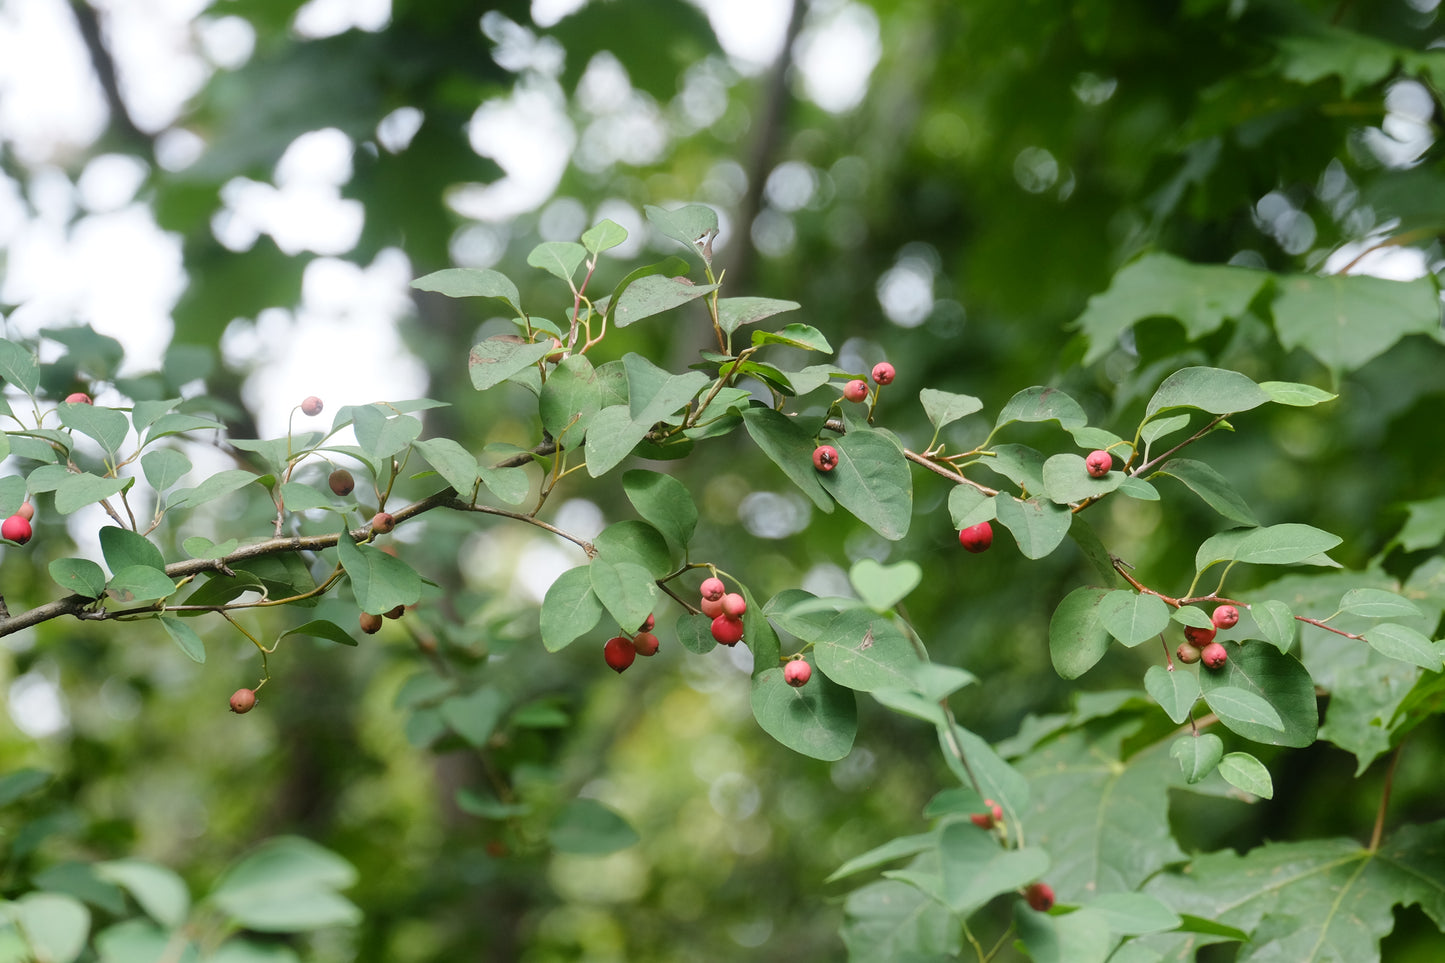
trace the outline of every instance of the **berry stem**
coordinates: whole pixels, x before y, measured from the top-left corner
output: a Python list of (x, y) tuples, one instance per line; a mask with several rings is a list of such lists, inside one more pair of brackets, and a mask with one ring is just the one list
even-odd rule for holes
[(1386, 814), (1391, 796), (1395, 774), (1404, 746), (1403, 740), (1393, 753), (1385, 775), (1380, 802), (1377, 812), (1368, 849), (1372, 853), (1377, 852), (1382, 839)]

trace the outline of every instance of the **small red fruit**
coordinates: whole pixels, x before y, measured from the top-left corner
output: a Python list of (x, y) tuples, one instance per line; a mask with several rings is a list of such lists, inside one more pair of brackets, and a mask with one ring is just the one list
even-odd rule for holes
[(971, 553), (980, 553), (987, 550), (991, 546), (993, 535), (990, 523), (985, 521), (961, 530), (959, 534), (960, 544)]
[(653, 630), (655, 626), (655, 618), (653, 614), (649, 614), (649, 615), (639, 630), (639, 632), (649, 632)]
[(1185, 664), (1193, 664), (1199, 662), (1201, 658), (1201, 649), (1187, 641), (1177, 646), (1176, 655), (1181, 662)]
[(1219, 669), (1227, 662), (1227, 652), (1223, 645), (1217, 642), (1210, 642), (1201, 649), (1201, 661), (1208, 669)]
[(1113, 468), (1113, 456), (1106, 450), (1095, 450), (1086, 457), (1085, 462), (1087, 473), (1094, 478), (1104, 478)]
[(819, 472), (831, 472), (837, 465), (839, 460), (836, 449), (830, 445), (819, 445), (813, 453), (813, 463)]
[(698, 605), (701, 612), (711, 618), (715, 618), (723, 614), (723, 606), (721, 598), (715, 599), (703, 598)]
[(355, 484), (354, 476), (347, 470), (339, 467), (330, 474), (328, 482), (331, 489), (337, 496), (344, 496), (349, 494), (354, 490)]
[(801, 687), (807, 684), (811, 677), (811, 665), (803, 659), (790, 660), (784, 667), (783, 673), (786, 683), (793, 687)]
[(324, 407), (323, 401), (318, 397), (313, 395), (304, 399), (300, 406), (303, 413), (308, 416), (314, 416), (318, 415), (323, 411)]
[(33, 519), (35, 512), (33, 504), (27, 500), (20, 507), (15, 514), (28, 521)]
[(238, 714), (244, 714), (250, 711), (256, 703), (256, 695), (254, 691), (248, 688), (240, 688), (230, 698), (229, 705), (232, 712)]
[(867, 384), (863, 379), (855, 379), (848, 382), (843, 389), (843, 397), (847, 400), (853, 402), (862, 402), (867, 398), (869, 391)]
[(1195, 646), (1202, 648), (1213, 641), (1217, 633), (1216, 628), (1203, 628), (1192, 626), (1186, 626), (1184, 632), (1186, 639)]
[(403, 617), (406, 609), (406, 605), (398, 604), (384, 614), (385, 618), (394, 620)]
[(719, 644), (731, 646), (740, 641), (743, 635), (743, 624), (740, 618), (732, 618), (723, 613), (714, 619), (711, 626), (711, 634)]
[(381, 629), (383, 622), (382, 616), (364, 612), (359, 615), (359, 622), (361, 630), (367, 634), (374, 634)]
[(1239, 612), (1235, 606), (1226, 604), (1216, 608), (1212, 614), (1213, 624), (1219, 629), (1229, 629), (1239, 622)]
[(1026, 890), (1025, 897), (1029, 906), (1033, 909), (1040, 912), (1046, 912), (1053, 907), (1055, 900), (1055, 895), (1051, 886), (1046, 883), (1039, 882), (1031, 884)]
[(384, 534), (391, 532), (395, 527), (395, 520), (393, 515), (388, 512), (379, 512), (373, 517), (371, 525), (374, 532)]
[(991, 814), (985, 813), (975, 813), (970, 815), (970, 819), (973, 824), (981, 829), (988, 830), (992, 829), (995, 824)]
[(700, 594), (703, 599), (712, 600), (720, 600), (726, 592), (725, 586), (721, 579), (715, 577), (711, 577), (703, 581), (700, 587)]
[(880, 385), (886, 385), (891, 383), (895, 377), (895, 371), (894, 366), (886, 362), (879, 362), (872, 369), (871, 375), (874, 382)]
[(76, 392), (69, 395), (64, 399), (66, 403), (91, 405), (93, 402), (90, 396), (83, 392)]
[(633, 647), (638, 655), (648, 657), (655, 655), (659, 648), (660, 642), (656, 635), (650, 632), (645, 631), (637, 633), (632, 640)]
[(21, 515), (17, 514), (6, 519), (0, 526), (0, 537), (21, 545), (26, 543), (31, 539), (33, 532), (29, 521)]
[(637, 653), (631, 640), (623, 636), (617, 636), (608, 640), (604, 646), (604, 658), (609, 667), (620, 673), (629, 667), (635, 660)]
[(731, 618), (739, 619), (747, 612), (747, 604), (743, 596), (737, 593), (729, 593), (722, 598), (723, 613)]
[(991, 799), (985, 799), (984, 804), (989, 810), (991, 815), (995, 822), (1001, 822), (1003, 819), (1003, 814), (1002, 807)]

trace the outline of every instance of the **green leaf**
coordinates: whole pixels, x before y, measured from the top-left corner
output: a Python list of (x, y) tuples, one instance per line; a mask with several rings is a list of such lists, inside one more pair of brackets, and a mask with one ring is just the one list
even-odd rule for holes
[(543, 386), (539, 402), (539, 412), (545, 429), (568, 447), (579, 447), (591, 420), (601, 407), (602, 394), (593, 365), (585, 356), (574, 354), (563, 359), (550, 374)]
[(659, 531), (677, 552), (684, 552), (694, 533), (698, 519), (698, 510), (686, 486), (671, 476), (641, 469), (635, 469), (625, 472), (622, 479), (625, 494), (639, 515)]
[(1050, 621), (1049, 632), (1050, 656), (1056, 672), (1064, 679), (1072, 679), (1080, 677), (1097, 663), (1107, 651), (1111, 636), (1100, 615), (1099, 606), (1108, 591), (1102, 588), (1082, 587), (1070, 592), (1057, 607)]
[(400, 605), (410, 605), (419, 601), (422, 589), (421, 578), (412, 567), (400, 559), (367, 544), (359, 544), (352, 537), (343, 519), (337, 548), (339, 561), (350, 580), (357, 603), (365, 613), (380, 615)]
[(1064, 505), (1102, 496), (1117, 489), (1128, 480), (1128, 476), (1118, 471), (1111, 471), (1102, 478), (1095, 478), (1089, 475), (1083, 457), (1073, 453), (1059, 453), (1048, 458), (1043, 466), (1044, 493), (1055, 503)]
[(1278, 294), (1270, 306), (1279, 343), (1287, 349), (1301, 347), (1334, 371), (1351, 371), (1362, 367), (1409, 334), (1435, 334), (1440, 324), (1439, 292), (1432, 277), (1409, 281), (1397, 281), (1363, 275), (1298, 275), (1277, 280)]
[(494, 270), (470, 268), (450, 268), (431, 273), (411, 282), (411, 286), (420, 290), (439, 293), (452, 298), (473, 297), (488, 297), (506, 301), (516, 315), (523, 315), (518, 289), (513, 282), (504, 275)]
[(1034, 963), (1103, 963), (1111, 958), (1110, 950), (1116, 938), (1109, 930), (1104, 918), (1085, 908), (1057, 916), (1034, 911), (1021, 901), (1015, 901), (1013, 915), (1020, 942)]
[(1273, 794), (1272, 780), (1268, 770), (1260, 761), (1250, 754), (1242, 752), (1232, 752), (1223, 756), (1218, 766), (1221, 776), (1232, 785), (1246, 792), (1262, 798), (1272, 798)]
[(699, 241), (717, 234), (719, 227), (716, 211), (702, 205), (688, 205), (672, 210), (668, 210), (652, 205), (645, 205), (644, 210), (646, 218), (665, 236), (675, 240), (695, 254), (699, 253)]
[(1115, 934), (1136, 935), (1173, 930), (1181, 925), (1182, 919), (1172, 908), (1157, 898), (1140, 893), (1109, 893), (1098, 897), (1087, 905), (1087, 909), (1102, 916), (1110, 931)]
[(448, 438), (416, 440), (413, 447), (462, 498), (470, 498), (476, 486), (479, 478), (478, 458), (457, 442)]
[(1297, 523), (1285, 523), (1256, 529), (1241, 540), (1234, 554), (1236, 560), (1248, 563), (1282, 565), (1307, 563), (1343, 542), (1340, 537), (1308, 525)]
[(19, 388), (32, 398), (37, 394), (39, 387), (39, 363), (34, 353), (13, 342), (6, 340), (0, 340), (0, 379)]
[(599, 477), (620, 463), (645, 437), (652, 426), (635, 420), (627, 405), (615, 405), (601, 409), (591, 421), (586, 437), (585, 446), (588, 473), (593, 477)]
[(548, 840), (552, 847), (559, 852), (585, 855), (603, 855), (627, 848), (637, 843), (640, 838), (636, 831), (625, 819), (603, 804), (593, 799), (579, 798), (567, 804), (553, 821), (548, 831)]
[(1170, 623), (1170, 609), (1158, 596), (1127, 590), (1116, 590), (1105, 595), (1098, 605), (1098, 617), (1109, 634), (1126, 646), (1132, 647), (1159, 635)]
[(49, 575), (63, 590), (88, 598), (99, 598), (105, 589), (106, 579), (104, 570), (95, 562), (80, 558), (63, 558), (51, 561), (48, 566)]
[(130, 428), (130, 421), (122, 412), (109, 408), (101, 407), (86, 403), (63, 403), (58, 406), (60, 421), (64, 426), (94, 439), (113, 460), (125, 440)]
[(1262, 639), (1274, 645), (1282, 652), (1287, 652), (1292, 647), (1297, 634), (1297, 624), (1293, 614), (1288, 605), (1278, 600), (1267, 600), (1250, 607), (1250, 612), (1259, 630)]
[(583, 233), (580, 239), (586, 250), (594, 255), (618, 246), (626, 241), (628, 233), (624, 227), (609, 219), (603, 219)]
[(815, 673), (808, 685), (796, 688), (787, 684), (781, 668), (774, 666), (752, 675), (751, 703), (754, 716), (762, 729), (783, 745), (805, 756), (826, 761), (842, 759), (851, 751), (857, 727), (857, 711), (855, 697), (852, 691), (837, 684), (822, 673)]
[(1151, 445), (1159, 439), (1182, 429), (1190, 423), (1192, 417), (1187, 413), (1164, 418), (1151, 419), (1140, 428), (1140, 436), (1146, 445)]
[(1190, 709), (1200, 696), (1200, 687), (1198, 679), (1194, 673), (1176, 668), (1172, 670), (1160, 665), (1152, 665), (1145, 673), (1145, 688), (1175, 724), (1182, 724), (1189, 716)]
[(921, 567), (910, 559), (886, 566), (871, 558), (863, 558), (854, 564), (849, 573), (849, 580), (861, 600), (869, 607), (880, 613), (890, 610), (922, 582), (923, 572)]
[(1016, 393), (1002, 409), (996, 421), (995, 429), (1016, 421), (1028, 422), (1057, 421), (1066, 430), (1081, 427), (1087, 424), (1087, 416), (1078, 402), (1060, 389), (1040, 386), (1034, 386)]
[[(834, 441), (839, 460), (832, 472), (820, 473), (822, 484), (838, 503), (885, 538), (898, 541), (906, 535), (911, 521), (912, 505), (912, 477), (901, 449), (891, 440), (877, 431), (858, 428)], [(807, 465), (811, 470), (811, 448)]]
[(1334, 399), (1339, 396), (1307, 384), (1289, 382), (1267, 381), (1259, 383), (1259, 387), (1267, 393), (1273, 402), (1295, 407), (1311, 407)]
[(352, 410), (354, 430), (359, 447), (374, 462), (383, 461), (400, 452), (419, 437), (422, 427), (421, 420), (409, 415), (393, 414), (383, 406), (377, 405), (356, 406)]
[(0, 808), (8, 807), (16, 801), (48, 784), (51, 779), (50, 773), (30, 767), (24, 767), (6, 773), (0, 777)]
[(68, 515), (84, 507), (111, 497), (128, 488), (134, 483), (134, 478), (107, 478), (88, 473), (67, 474), (55, 490), (55, 508), (59, 514)]
[(935, 848), (939, 845), (939, 833), (931, 832), (896, 838), (848, 860), (824, 880), (825, 884), (907, 857)]
[(1374, 649), (1382, 654), (1394, 659), (1419, 666), (1429, 671), (1438, 672), (1442, 670), (1442, 652), (1430, 639), (1419, 632), (1406, 626), (1393, 623), (1384, 623), (1372, 627), (1364, 633), (1365, 641)]
[(946, 904), (961, 917), (967, 917), (997, 895), (1014, 891), (1039, 878), (1049, 869), (1050, 860), (1046, 852), (1038, 848), (1009, 849), (1000, 847), (993, 834), (966, 822), (952, 822), (942, 828), (939, 842), (943, 897)]
[(184, 881), (172, 870), (154, 863), (131, 859), (122, 859), (95, 863), (96, 875), (126, 889), (145, 912), (158, 922), (169, 927), (178, 927), (186, 921), (190, 906), (190, 895)]
[(1083, 362), (1090, 365), (1114, 349), (1120, 335), (1138, 322), (1154, 317), (1172, 317), (1181, 323), (1189, 340), (1196, 340), (1218, 329), (1226, 319), (1240, 318), (1271, 277), (1267, 272), (1241, 267), (1193, 264), (1164, 253), (1150, 253), (1118, 270), (1106, 291), (1091, 297), (1084, 313), (1073, 323), (1090, 342)]
[(168, 500), (168, 507), (174, 509), (196, 506), (219, 499), (258, 481), (260, 476), (252, 472), (238, 469), (219, 472), (207, 478), (200, 484), (191, 488), (180, 489), (173, 493)]
[(1182, 483), (1198, 496), (1211, 508), (1228, 520), (1251, 527), (1258, 525), (1258, 521), (1248, 506), (1225, 477), (1207, 463), (1190, 459), (1174, 458), (1153, 474), (1174, 478)]
[(715, 291), (719, 284), (696, 284), (685, 278), (677, 278), (656, 274), (649, 274), (637, 278), (607, 305), (607, 315), (619, 329), (637, 321), (666, 312)]
[(643, 567), (655, 578), (662, 578), (672, 570), (671, 555), (666, 541), (658, 530), (642, 520), (629, 519), (614, 523), (601, 531), (592, 541), (600, 557), (610, 562), (632, 562)]
[(46, 892), (28, 892), (0, 912), (7, 910), (10, 917), (18, 926), (34, 956), (26, 955), (23, 960), (37, 959), (48, 963), (70, 963), (78, 958), (85, 949), (91, 922), (90, 912), (83, 904), (69, 896)]
[(1411, 502), (1406, 504), (1408, 516), (1397, 537), (1402, 549), (1409, 552), (1436, 546), (1445, 540), (1445, 495), (1433, 499)]
[(802, 306), (794, 301), (757, 297), (720, 298), (717, 305), (719, 325), (725, 333), (731, 335), (740, 327), (760, 321), (778, 314), (797, 310)]
[(641, 565), (631, 561), (612, 562), (600, 557), (595, 559), (587, 566), (593, 590), (602, 605), (613, 617), (619, 626), (631, 629), (643, 624), (656, 605), (658, 589), (651, 573)]
[(204, 642), (196, 632), (188, 625), (177, 618), (162, 616), (158, 619), (162, 626), (170, 637), (187, 656), (195, 662), (204, 664), (206, 657)]
[(785, 326), (777, 332), (754, 331), (750, 342), (756, 346), (771, 344), (781, 344), (806, 350), (829, 352), (833, 350), (823, 333), (810, 325), (799, 323), (793, 323)]
[(930, 423), (937, 429), (959, 420), (982, 409), (984, 403), (979, 399), (972, 396), (947, 392), (929, 388), (920, 390), (919, 397)]
[(192, 469), (192, 464), (187, 457), (175, 449), (161, 448), (146, 453), (141, 459), (142, 468), (148, 483), (158, 492), (162, 492), (173, 486)]
[(758, 446), (810, 499), (817, 507), (826, 513), (833, 512), (834, 500), (819, 479), (820, 474), (812, 465), (812, 452), (816, 446), (811, 432), (793, 419), (771, 408), (756, 407), (743, 410), (743, 422), (750, 436)]
[(716, 648), (717, 642), (711, 634), (710, 628), (713, 620), (704, 615), (683, 613), (677, 620), (674, 632), (681, 646), (688, 651), (698, 655), (704, 655)]
[(1352, 589), (1344, 594), (1339, 603), (1340, 611), (1370, 618), (1420, 618), (1423, 614), (1419, 607), (1409, 600), (1394, 592), (1365, 587)]
[(1171, 756), (1178, 761), (1183, 771), (1186, 783), (1193, 784), (1200, 782), (1214, 770), (1223, 756), (1223, 741), (1211, 732), (1182, 736), (1175, 740), (1170, 749)]
[(1264, 697), (1246, 689), (1224, 685), (1210, 686), (1204, 697), (1210, 708), (1228, 728), (1239, 733), (1243, 730), (1257, 731), (1261, 727), (1283, 733), (1284, 724), (1279, 714)]
[(507, 698), (497, 688), (483, 687), (465, 695), (455, 695), (443, 700), (438, 709), (446, 724), (470, 745), (479, 749), (485, 748), (507, 708)]
[(363, 915), (355, 906), (335, 891), (355, 884), (357, 875), (353, 866), (334, 853), (304, 839), (290, 836), (271, 839), (243, 858), (224, 875), (208, 898), (241, 927), (267, 933), (299, 932), (359, 923)]
[(334, 622), (324, 619), (316, 619), (287, 630), (281, 633), (277, 640), (293, 636), (302, 636), (322, 639), (344, 645), (355, 647), (359, 643), (347, 632)]
[(500, 500), (510, 505), (520, 505), (525, 501), (531, 486), (525, 470), (519, 467), (511, 467), (494, 469), (479, 465), (478, 470), (483, 486)]
[[(1266, 744), (1302, 748), (1315, 742), (1318, 725), (1318, 711), (1313, 678), (1298, 660), (1265, 644), (1223, 642), (1228, 657), (1224, 668), (1200, 672), (1200, 681), (1205, 700), (1231, 730), (1244, 737)], [(1265, 701), (1276, 717), (1257, 722), (1247, 718), (1247, 709), (1228, 718), (1215, 706), (1211, 693), (1221, 689), (1245, 690)], [(1237, 706), (1232, 700), (1225, 708), (1232, 712)]]
[(1269, 395), (1248, 377), (1236, 371), (1209, 367), (1188, 367), (1176, 371), (1166, 378), (1151, 398), (1146, 408), (1146, 415), (1150, 417), (1161, 411), (1181, 407), (1195, 408), (1219, 415), (1249, 410), (1270, 400)]
[(957, 919), (945, 906), (914, 886), (895, 880), (882, 880), (849, 893), (844, 905), (845, 918), (841, 934), (848, 951), (850, 960), (907, 963), (948, 959), (955, 959), (962, 943), (962, 929)]
[(129, 604), (140, 601), (157, 600), (169, 597), (176, 589), (176, 585), (163, 571), (143, 565), (128, 565), (115, 570), (107, 585), (107, 592), (122, 604)]
[(997, 498), (997, 520), (1011, 531), (1024, 557), (1032, 559), (1042, 558), (1053, 552), (1068, 534), (1073, 516), (1067, 507), (1035, 499), (1022, 500), (1012, 496), (1002, 495)]
[(527, 257), (527, 265), (539, 268), (566, 282), (575, 290), (573, 280), (578, 269), (587, 258), (587, 249), (574, 242), (546, 241), (535, 246)]
[(565, 572), (554, 581), (544, 596), (540, 616), (540, 631), (544, 645), (549, 652), (559, 651), (592, 629), (600, 620), (604, 610), (602, 604), (592, 589), (591, 574), (587, 565), (581, 565)]
[(813, 642), (817, 668), (832, 681), (851, 689), (865, 691), (887, 688), (912, 688), (911, 670), (920, 660), (911, 643), (891, 620), (862, 609), (852, 608), (838, 613), (814, 638), (804, 640)]
[(990, 496), (969, 485), (960, 484), (953, 486), (949, 494), (948, 506), (954, 529), (959, 531), (985, 521), (992, 521), (996, 516), (996, 505), (995, 496)]
[(473, 346), (469, 354), (468, 362), (472, 386), (479, 391), (486, 390), (504, 382), (553, 352), (555, 348), (550, 339), (542, 342), (530, 343), (491, 337)]

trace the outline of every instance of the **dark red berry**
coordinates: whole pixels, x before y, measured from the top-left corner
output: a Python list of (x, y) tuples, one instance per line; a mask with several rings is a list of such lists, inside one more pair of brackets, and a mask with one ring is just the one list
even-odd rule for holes
[(384, 617), (388, 619), (399, 619), (404, 615), (406, 608), (403, 604), (398, 604), (384, 614)]
[(1202, 648), (1213, 641), (1217, 633), (1217, 629), (1188, 626), (1184, 630), (1185, 638), (1195, 646)]
[(653, 630), (655, 626), (655, 618), (653, 614), (649, 614), (645, 621), (639, 629), (639, 632), (649, 632)]
[(648, 657), (655, 655), (659, 648), (660, 642), (655, 634), (644, 631), (635, 635), (632, 641), (633, 647), (638, 655)]
[(987, 813), (975, 813), (970, 815), (970, 819), (973, 824), (978, 827), (985, 830), (989, 830), (994, 827), (995, 822), (991, 814)]
[(825, 472), (831, 472), (837, 465), (839, 460), (837, 451), (832, 445), (819, 445), (813, 453), (813, 463), (818, 471)]
[(378, 512), (372, 519), (371, 526), (373, 531), (380, 534), (385, 534), (394, 530), (395, 526), (395, 518), (390, 512)]
[(33, 532), (30, 522), (20, 514), (9, 516), (0, 526), (0, 536), (7, 540), (23, 545), (31, 539)]
[(635, 660), (637, 653), (631, 640), (623, 636), (617, 636), (608, 640), (604, 646), (604, 658), (609, 667), (620, 673), (629, 667)]
[(256, 703), (256, 695), (254, 691), (248, 688), (240, 688), (230, 698), (230, 709), (233, 713), (242, 714), (250, 711)]
[(991, 546), (993, 535), (990, 523), (985, 521), (961, 530), (959, 534), (960, 544), (971, 553), (980, 553), (987, 550)]
[(362, 612), (359, 617), (359, 622), (361, 630), (367, 634), (375, 634), (381, 629), (383, 622), (382, 616), (370, 613)]
[(354, 490), (355, 484), (354, 478), (348, 470), (339, 468), (332, 472), (328, 480), (331, 489), (337, 496), (344, 496), (349, 494)]
[(721, 644), (730, 646), (735, 644), (743, 637), (743, 624), (741, 619), (729, 617), (726, 613), (716, 617), (712, 622), (711, 633), (716, 641)]
[(1046, 912), (1053, 907), (1055, 900), (1054, 890), (1048, 883), (1037, 882), (1032, 884), (1026, 889), (1025, 896), (1029, 906), (1033, 909), (1040, 912)]
[(1223, 645), (1217, 642), (1210, 642), (1201, 649), (1201, 661), (1208, 669), (1219, 669), (1227, 662), (1227, 652)]

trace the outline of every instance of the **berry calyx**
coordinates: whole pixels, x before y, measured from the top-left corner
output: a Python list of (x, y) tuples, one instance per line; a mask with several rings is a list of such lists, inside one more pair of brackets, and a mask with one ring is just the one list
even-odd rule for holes
[(698, 605), (701, 612), (711, 618), (715, 618), (723, 614), (723, 607), (721, 598), (715, 599), (703, 598)]
[(1212, 621), (1217, 629), (1229, 629), (1239, 622), (1239, 612), (1235, 606), (1226, 604), (1217, 607), (1212, 614)]
[(739, 619), (747, 612), (747, 604), (743, 596), (737, 593), (729, 593), (722, 597), (723, 614), (735, 619)]
[(381, 629), (383, 622), (383, 617), (372, 613), (362, 612), (359, 617), (359, 623), (362, 631), (367, 634), (375, 634)]
[(64, 399), (66, 403), (91, 405), (93, 402), (90, 396), (83, 392), (74, 392)]
[(871, 376), (874, 382), (880, 385), (886, 385), (892, 383), (896, 373), (893, 365), (887, 362), (880, 362), (873, 367), (871, 372)]
[(963, 548), (971, 553), (980, 553), (987, 550), (991, 545), (993, 538), (992, 526), (986, 521), (963, 529), (959, 534), (959, 541)]
[(631, 641), (637, 655), (648, 657), (655, 655), (659, 648), (660, 642), (656, 635), (650, 632), (644, 631), (636, 634)]
[(1106, 450), (1095, 450), (1086, 457), (1085, 462), (1087, 473), (1094, 478), (1104, 478), (1113, 468), (1113, 456)]
[(33, 504), (27, 500), (20, 507), (15, 514), (28, 521), (33, 519), (35, 512)]
[(1202, 648), (1212, 642), (1217, 634), (1217, 630), (1213, 628), (1202, 628), (1188, 625), (1184, 630), (1185, 638), (1195, 646)]
[(1184, 642), (1177, 647), (1176, 654), (1177, 658), (1184, 664), (1193, 664), (1199, 662), (1201, 658), (1201, 649), (1189, 642)]
[(391, 532), (395, 527), (395, 520), (393, 515), (388, 512), (378, 512), (373, 518), (371, 524), (372, 530), (377, 533), (384, 534)]
[(783, 676), (788, 685), (796, 688), (806, 685), (810, 679), (812, 671), (809, 663), (802, 659), (795, 659), (784, 665)]
[(9, 517), (0, 525), (0, 537), (18, 544), (23, 545), (31, 539), (33, 532), (29, 521), (23, 516), (17, 514)]
[(710, 577), (702, 582), (700, 589), (701, 598), (708, 600), (719, 600), (724, 596), (726, 589), (722, 580), (716, 577)]
[(615, 636), (607, 641), (604, 645), (604, 659), (609, 667), (620, 674), (635, 661), (637, 653), (631, 640), (623, 636)]
[(855, 379), (850, 381), (844, 386), (843, 393), (843, 398), (852, 402), (862, 402), (867, 398), (869, 391), (867, 384), (863, 379)]
[(250, 688), (240, 688), (231, 696), (229, 701), (230, 711), (237, 714), (244, 714), (250, 711), (256, 703), (256, 693)]
[(323, 401), (318, 397), (313, 395), (304, 399), (300, 406), (303, 413), (308, 416), (314, 416), (318, 415), (323, 411), (324, 407)]
[(813, 453), (813, 463), (816, 469), (821, 472), (831, 472), (837, 465), (839, 460), (836, 449), (830, 445), (819, 445)]
[(1026, 901), (1031, 908), (1040, 912), (1046, 912), (1053, 907), (1055, 900), (1055, 893), (1048, 883), (1036, 882), (1027, 887), (1025, 894)]
[(1219, 669), (1227, 662), (1227, 652), (1223, 645), (1217, 642), (1210, 642), (1201, 649), (1201, 661), (1208, 669)]
[(743, 624), (741, 619), (722, 614), (713, 619), (710, 632), (719, 644), (730, 646), (740, 641), (743, 635)]
[(351, 473), (343, 468), (338, 468), (331, 473), (328, 480), (329, 487), (337, 496), (344, 496), (349, 494), (355, 489), (355, 480)]

